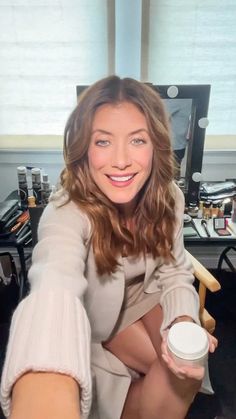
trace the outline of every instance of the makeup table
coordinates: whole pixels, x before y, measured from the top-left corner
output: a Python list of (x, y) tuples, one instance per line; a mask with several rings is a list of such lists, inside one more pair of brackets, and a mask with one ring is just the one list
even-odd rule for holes
[(230, 236), (220, 236), (214, 231), (212, 219), (207, 220), (207, 228), (211, 237), (208, 237), (207, 233), (204, 227), (201, 222), (201, 219), (192, 219), (191, 222), (184, 225), (184, 240), (185, 248), (202, 263), (207, 268), (216, 269), (220, 258), (223, 252), (232, 249), (233, 253), (231, 258), (233, 266), (236, 266), (236, 244), (236, 223), (232, 224), (232, 230), (229, 228)]

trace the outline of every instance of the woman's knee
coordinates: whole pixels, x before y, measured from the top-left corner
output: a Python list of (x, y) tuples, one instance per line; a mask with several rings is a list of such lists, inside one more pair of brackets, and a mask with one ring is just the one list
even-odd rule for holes
[(190, 378), (180, 379), (176, 377), (174, 377), (173, 383), (174, 381), (175, 392), (180, 398), (184, 400), (190, 405), (199, 391), (201, 387), (202, 382), (203, 381)]
[(153, 363), (157, 359), (157, 355), (155, 349), (147, 332), (142, 322), (138, 321), (131, 325), (108, 341), (103, 343), (104, 348), (108, 350), (114, 354), (118, 358), (127, 366), (143, 374), (147, 374), (150, 368)]

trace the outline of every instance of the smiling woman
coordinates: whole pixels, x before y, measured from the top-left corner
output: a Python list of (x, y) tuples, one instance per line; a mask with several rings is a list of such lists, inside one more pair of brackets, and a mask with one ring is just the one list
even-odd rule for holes
[[(204, 391), (212, 391), (205, 379), (203, 367), (179, 366), (168, 352), (166, 341), (170, 327), (177, 322), (185, 321), (199, 323), (199, 306), (198, 295), (193, 285), (192, 267), (184, 249), (183, 228), (184, 196), (173, 180), (173, 159), (168, 122), (161, 98), (154, 89), (133, 79), (111, 76), (97, 82), (84, 92), (66, 124), (64, 138), (65, 167), (61, 174), (61, 188), (53, 195), (40, 220), (38, 232), (38, 242), (33, 251), (32, 264), (28, 274), (31, 291), (14, 313), (1, 386), (1, 401), (5, 413), (13, 419), (61, 418), (106, 419), (183, 419), (195, 395), (201, 386)], [(208, 334), (210, 352), (215, 350), (217, 340)]]
[(90, 172), (98, 188), (113, 202), (119, 205), (120, 210), (128, 217), (131, 215), (136, 205), (138, 194), (144, 185), (150, 175), (152, 167), (153, 148), (149, 133), (146, 119), (136, 106), (128, 102), (124, 102), (114, 105), (103, 105), (96, 111), (93, 122), (92, 131), (92, 136), (88, 152), (88, 160)]

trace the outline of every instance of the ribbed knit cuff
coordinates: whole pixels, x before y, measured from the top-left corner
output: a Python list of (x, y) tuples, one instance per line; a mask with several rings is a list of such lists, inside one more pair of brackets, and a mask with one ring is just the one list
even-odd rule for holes
[(197, 324), (200, 324), (199, 317), (199, 299), (197, 293), (191, 285), (185, 284), (185, 286), (183, 287), (174, 286), (170, 288), (161, 296), (160, 303), (162, 307), (163, 311), (163, 322), (161, 326), (161, 332), (168, 328), (173, 321), (178, 317), (184, 315), (190, 316)]
[(68, 291), (63, 289), (58, 289), (54, 291), (41, 291), (33, 292), (25, 299), (20, 304), (15, 311), (11, 325), (10, 334), (2, 377), (0, 398), (3, 411), (6, 417), (10, 416), (11, 406), (11, 399), (10, 399), (12, 388), (17, 379), (25, 373), (31, 371), (56, 372), (65, 374), (74, 378), (78, 383), (80, 387), (81, 401), (80, 405), (82, 418), (87, 419), (89, 412), (92, 398), (91, 393), (90, 348), (90, 325), (84, 308), (79, 299), (74, 295)]

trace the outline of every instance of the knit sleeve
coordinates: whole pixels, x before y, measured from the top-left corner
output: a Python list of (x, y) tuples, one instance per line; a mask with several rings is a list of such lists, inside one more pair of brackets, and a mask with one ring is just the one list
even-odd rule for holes
[(195, 322), (199, 324), (199, 297), (193, 285), (194, 280), (193, 269), (190, 259), (188, 258), (184, 248), (183, 233), (183, 224), (184, 198), (182, 192), (177, 188), (176, 199), (176, 224), (174, 234), (174, 242), (172, 252), (175, 260), (168, 263), (165, 263), (159, 267), (158, 273), (162, 291), (160, 303), (163, 309), (163, 322), (161, 327), (161, 331), (165, 330), (178, 316), (186, 315), (192, 318)]
[(10, 416), (11, 406), (11, 394), (12, 388), (17, 379), (25, 373), (31, 371), (57, 372), (72, 376), (80, 385), (81, 401), (80, 406), (83, 419), (88, 417), (91, 401), (90, 343), (90, 324), (83, 303), (83, 297), (87, 284), (84, 274), (84, 268), (86, 256), (87, 222), (80, 213), (75, 205), (71, 203), (58, 209), (51, 203), (46, 209), (40, 222), (39, 229), (39, 241), (34, 250), (32, 260), (32, 265), (29, 272), (30, 293), (18, 306), (13, 316), (1, 383), (1, 404), (6, 417)]
[(75, 298), (69, 291), (57, 290), (56, 292), (43, 290), (43, 291), (32, 292), (26, 299), (21, 302), (14, 314), (11, 325), (6, 357), (1, 382), (1, 402), (3, 411), (6, 417), (10, 417), (11, 405), (11, 394), (12, 388), (17, 379), (27, 372), (33, 371), (48, 372), (55, 372), (69, 375), (77, 381), (80, 387), (81, 397), (81, 412), (82, 418), (87, 418), (91, 402), (90, 345), (90, 327), (85, 310), (79, 299)]

